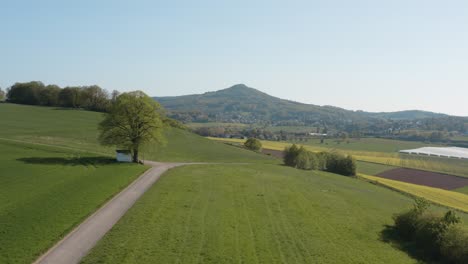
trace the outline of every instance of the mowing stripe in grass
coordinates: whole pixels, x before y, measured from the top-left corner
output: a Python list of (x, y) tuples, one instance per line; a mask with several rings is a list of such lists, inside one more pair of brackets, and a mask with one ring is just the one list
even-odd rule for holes
[(39, 143), (29, 141), (14, 139), (4, 138), (0, 138), (0, 140), (12, 142), (27, 144), (32, 145), (48, 147), (65, 150), (71, 151), (78, 152), (93, 154), (108, 156), (109, 156), (109, 153), (105, 153), (92, 151), (83, 149), (67, 147), (62, 146), (58, 145), (49, 144)]
[(82, 263), (208, 263), (409, 263), (416, 263), (409, 256), (381, 240), (379, 235), (384, 225), (391, 224), (391, 215), (411, 206), (411, 199), (387, 189), (351, 178), (315, 171), (303, 171), (283, 166), (251, 164), (243, 166), (221, 164), (217, 165), (198, 165), (171, 170), (154, 185), (98, 244)]

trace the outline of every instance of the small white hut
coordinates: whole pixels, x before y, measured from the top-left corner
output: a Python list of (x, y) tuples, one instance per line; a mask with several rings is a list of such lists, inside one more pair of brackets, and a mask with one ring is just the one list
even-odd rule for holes
[(131, 151), (127, 150), (116, 150), (116, 160), (119, 162), (132, 162), (132, 160)]

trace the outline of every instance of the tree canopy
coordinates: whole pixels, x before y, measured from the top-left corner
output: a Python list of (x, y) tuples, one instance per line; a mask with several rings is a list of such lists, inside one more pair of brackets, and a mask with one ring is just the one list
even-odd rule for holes
[(294, 144), (293, 145), (286, 147), (284, 151), (284, 156), (283, 160), (285, 165), (293, 167), (300, 169), (311, 170), (321, 170), (343, 175), (348, 176), (356, 176), (356, 163), (355, 159), (351, 156), (333, 152), (322, 152), (316, 153), (306, 150), (303, 146), (299, 147)]
[(245, 147), (251, 150), (256, 151), (260, 151), (262, 147), (261, 141), (255, 138), (248, 138), (244, 144)]
[(104, 89), (96, 85), (88, 86), (81, 86), (60, 88), (58, 85), (45, 85), (41, 82), (35, 81), (22, 83), (16, 83), (8, 89), (8, 101), (13, 103), (35, 105), (81, 108), (94, 111), (106, 112), (111, 100), (109, 93)]
[(162, 137), (160, 131), (163, 127), (162, 114), (162, 107), (154, 100), (141, 91), (135, 91), (122, 94), (118, 96), (109, 108), (109, 112), (104, 119), (99, 125), (100, 133), (99, 139), (102, 145), (114, 145), (120, 147), (126, 148), (132, 151), (132, 158), (133, 162), (138, 162), (138, 156), (139, 150), (142, 144), (154, 141), (161, 141)]

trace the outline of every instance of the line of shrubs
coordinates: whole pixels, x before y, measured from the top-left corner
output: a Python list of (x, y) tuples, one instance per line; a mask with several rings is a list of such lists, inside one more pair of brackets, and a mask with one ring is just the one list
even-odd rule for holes
[(429, 202), (423, 199), (417, 199), (414, 204), (414, 208), (394, 216), (394, 227), (397, 234), (400, 239), (410, 244), (420, 252), (419, 255), (428, 260), (436, 260), (445, 263), (468, 263), (468, 231), (461, 228), (459, 224), (461, 220), (451, 209), (442, 215), (428, 212)]
[(300, 169), (309, 170), (320, 170), (343, 175), (348, 176), (356, 176), (356, 163), (353, 157), (349, 155), (344, 155), (339, 153), (333, 152), (320, 152), (316, 153), (306, 150), (303, 146), (299, 147), (294, 144), (293, 145), (285, 148), (284, 152), (284, 156), (283, 160), (285, 165), (293, 167)]

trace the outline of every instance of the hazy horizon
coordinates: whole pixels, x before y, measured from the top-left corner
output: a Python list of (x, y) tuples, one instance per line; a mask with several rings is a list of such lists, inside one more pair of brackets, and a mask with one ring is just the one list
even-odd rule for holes
[(156, 1), (91, 1), (67, 2), (46, 0), (42, 1), (19, 1), (3, 3), (0, 18), (0, 58), (0, 87), (5, 88), (16, 82), (36, 80), (61, 86), (96, 84), (108, 90), (142, 90), (152, 96), (171, 96), (201, 93), (223, 89), (241, 83), (276, 97), (316, 105), (330, 105), (351, 110), (360, 110), (372, 112), (389, 112), (407, 110), (421, 110), (468, 117), (466, 102), (468, 95), (468, 32), (465, 27), (468, 23), (468, 1), (394, 1), (388, 2), (364, 1), (289, 1), (286, 6), (283, 1), (239, 1), (227, 3), (216, 1), (174, 1), (169, 3)]

